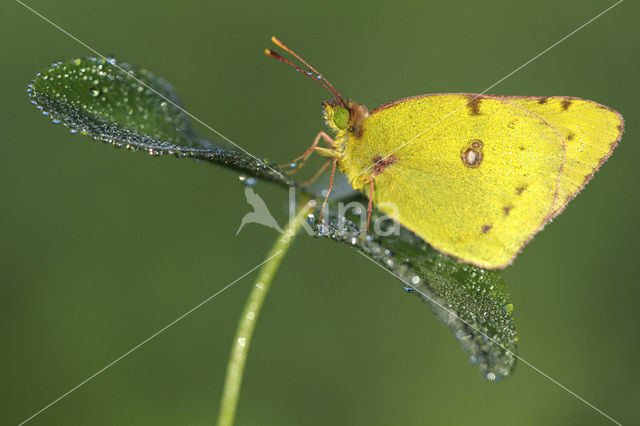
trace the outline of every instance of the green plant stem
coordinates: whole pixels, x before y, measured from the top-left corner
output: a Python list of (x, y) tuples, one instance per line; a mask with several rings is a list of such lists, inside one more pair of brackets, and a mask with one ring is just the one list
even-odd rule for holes
[(243, 372), (252, 335), (262, 306), (271, 284), (284, 256), (290, 247), (307, 214), (307, 210), (304, 206), (298, 212), (295, 217), (290, 220), (282, 235), (275, 242), (266, 258), (270, 260), (264, 264), (248, 298), (237, 328), (228, 365), (218, 421), (218, 426), (229, 426), (233, 425), (242, 382)]

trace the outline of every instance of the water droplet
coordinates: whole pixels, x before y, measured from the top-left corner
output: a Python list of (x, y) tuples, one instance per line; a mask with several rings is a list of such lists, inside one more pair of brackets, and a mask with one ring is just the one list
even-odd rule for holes
[(99, 96), (101, 92), (99, 91), (101, 90), (95, 87), (92, 87), (89, 91), (90, 96), (95, 97)]
[(327, 235), (329, 230), (328, 226), (327, 226), (323, 224), (318, 224), (317, 232), (317, 236), (320, 237)]

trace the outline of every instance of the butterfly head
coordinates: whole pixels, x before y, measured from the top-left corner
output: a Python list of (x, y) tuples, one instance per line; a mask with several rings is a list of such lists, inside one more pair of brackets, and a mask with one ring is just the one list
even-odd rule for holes
[(323, 101), (323, 113), (326, 125), (339, 134), (351, 133), (358, 137), (361, 135), (363, 121), (369, 116), (369, 111), (364, 105), (360, 105), (353, 101), (345, 101), (335, 98), (331, 102)]

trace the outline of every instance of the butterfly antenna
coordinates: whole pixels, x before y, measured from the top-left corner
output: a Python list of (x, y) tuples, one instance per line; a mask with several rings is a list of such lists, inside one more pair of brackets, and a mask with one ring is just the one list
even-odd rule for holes
[(316, 73), (318, 77), (323, 79), (329, 86), (337, 92), (334, 86), (326, 79), (315, 69), (313, 67), (290, 48), (287, 46), (275, 36), (272, 36), (271, 39), (272, 42), (283, 49), (303, 63), (307, 67), (312, 71)]
[(310, 70), (304, 70), (299, 66), (286, 59), (271, 49), (265, 49), (265, 53), (266, 55), (285, 63), (291, 66), (298, 71), (302, 72), (309, 77), (316, 81), (335, 96), (344, 104), (343, 98), (330, 82), (326, 79), (317, 71), (305, 61), (301, 58), (292, 50), (282, 43), (276, 37), (272, 37), (272, 41), (278, 46), (282, 48), (289, 53), (302, 62)]

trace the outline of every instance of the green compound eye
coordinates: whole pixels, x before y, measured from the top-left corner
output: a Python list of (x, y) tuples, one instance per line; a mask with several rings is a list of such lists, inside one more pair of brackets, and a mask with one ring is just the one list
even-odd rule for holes
[(346, 128), (348, 124), (349, 118), (349, 110), (343, 107), (339, 107), (341, 108), (336, 109), (333, 115), (333, 122), (337, 128), (342, 130)]

